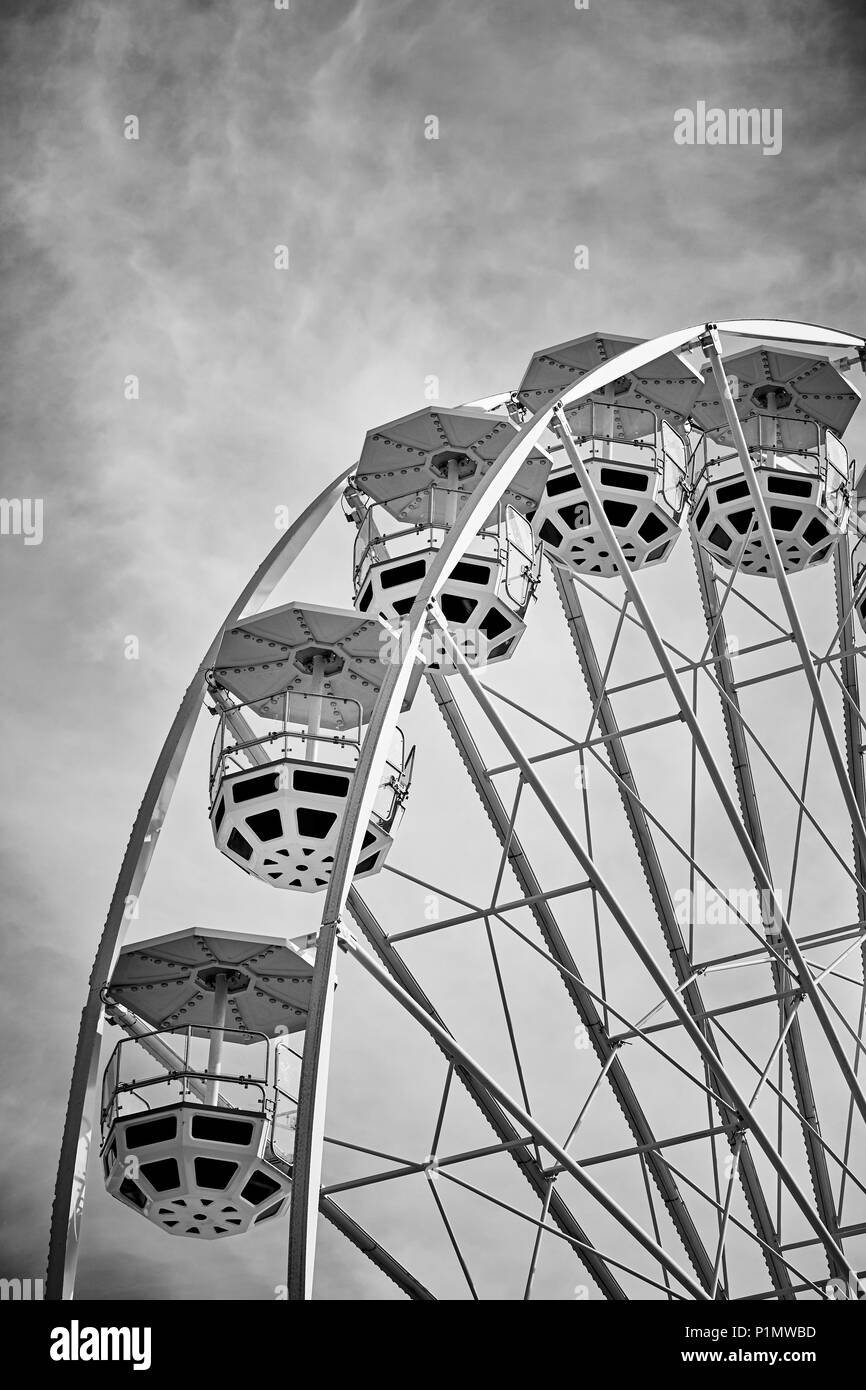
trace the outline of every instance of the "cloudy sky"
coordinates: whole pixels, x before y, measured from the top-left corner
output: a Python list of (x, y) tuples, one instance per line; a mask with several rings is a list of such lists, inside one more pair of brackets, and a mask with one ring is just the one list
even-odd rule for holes
[[(275, 507), (295, 514), (357, 455), (366, 429), (422, 406), (431, 376), (447, 404), (514, 387), (534, 350), (596, 329), (647, 337), (702, 320), (763, 314), (863, 330), (864, 14), (857, 3), (725, 0), (708, 7), (635, 0), (475, 0), (293, 0), (287, 13), (265, 0), (3, 1), (4, 496), (44, 499), (43, 544), (1, 537), (5, 717), (2, 869), (3, 1273), (37, 1278), (43, 1269), (51, 1190), (77, 1021), (95, 943), (141, 792), (184, 687), (221, 616), (274, 537)], [(196, 737), (136, 932), (145, 937), (196, 923), (296, 933), (315, 921), (312, 906), (250, 885), (210, 849), (205, 809), (206, 730)], [(107, 1200), (96, 1186), (82, 1257), (81, 1296), (272, 1298), (285, 1257), (279, 1234), (221, 1244), (207, 1268)], [(441, 1059), (407, 1032), (402, 1076), (377, 1043), (400, 1024), (356, 972), (344, 981), (333, 1106), (375, 1143), (386, 1121), (421, 1144), (431, 1111), (414, 1116), (414, 1070), (441, 1088)], [(469, 884), (476, 867), (460, 862), (461, 838), (434, 829), (460, 772), (432, 774), (448, 745), (429, 700), (411, 718), (428, 779), (406, 852), (420, 877)], [(783, 150), (675, 145), (674, 111), (697, 104), (781, 110)], [(348, 604), (350, 534), (337, 516), (299, 567), (287, 597)], [(418, 1219), (408, 1201), (386, 1218), (405, 1259), (423, 1245), (444, 1293), (466, 1294), (432, 1205)], [(394, 1291), (326, 1230), (318, 1286), (321, 1296), (377, 1298)], [(513, 1296), (497, 1243), (465, 1212), (488, 1295)], [(478, 945), (443, 955), (432, 969), (457, 1011)], [(544, 1272), (543, 1296), (568, 1299), (580, 1269), (557, 1252)], [(549, 614), (527, 656), (554, 679), (567, 657), (544, 640)], [(546, 984), (530, 978), (525, 1023), (544, 1012)], [(419, 914), (419, 890), (404, 904), (392, 875), (390, 910)], [(542, 1092), (549, 1076), (539, 1036), (535, 1072)], [(475, 805), (464, 832), (487, 833)], [(288, 247), (288, 270), (274, 267), (278, 246)], [(126, 660), (127, 637), (138, 638), (139, 659)]]

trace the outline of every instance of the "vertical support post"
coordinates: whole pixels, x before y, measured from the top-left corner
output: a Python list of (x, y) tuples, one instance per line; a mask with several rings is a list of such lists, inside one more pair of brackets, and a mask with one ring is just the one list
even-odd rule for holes
[(446, 525), (450, 527), (454, 525), (457, 515), (458, 498), (459, 468), (457, 460), (450, 460), (448, 464), (447, 477), (447, 486), (448, 490), (446, 499), (445, 516)]
[[(836, 548), (834, 558), (839, 626), (839, 649), (843, 656), (840, 671), (843, 687), (850, 698), (842, 701), (848, 766), (858, 804), (866, 815), (866, 774), (861, 746), (862, 741), (857, 713), (861, 709), (860, 689), (855, 651), (856, 645), (854, 629), (854, 595), (850, 538), (845, 534)], [(857, 876), (861, 883), (866, 883), (866, 858), (858, 846), (854, 846), (854, 865)], [(866, 889), (857, 888), (858, 921), (866, 919)], [(863, 943), (863, 961), (866, 968), (866, 942)]]
[(771, 417), (771, 440), (772, 452), (768, 461), (773, 468), (778, 467), (777, 452), (779, 445), (779, 431), (777, 417), (777, 394), (774, 390), (767, 393), (767, 408)]
[(318, 753), (317, 742), (321, 726), (322, 704), (322, 697), (324, 681), (324, 658), (318, 654), (312, 657), (312, 669), (311, 688), (309, 694), (310, 713), (307, 726), (306, 757), (307, 762), (316, 762)]
[(214, 982), (214, 997), (212, 1015), (212, 1024), (207, 1065), (208, 1079), (206, 1087), (205, 1104), (215, 1106), (219, 1104), (219, 1079), (221, 1068), (228, 995), (228, 975), (224, 972), (218, 972)]
[[(312, 1299), (318, 1209), (336, 976), (336, 944), (339, 927), (337, 922), (323, 923), (318, 936), (298, 1093), (297, 1124), (293, 1164), (288, 1263), (288, 1297), (290, 1301), (303, 1301)], [(292, 1239), (292, 1233), (303, 1231), (303, 1240)]]
[[(603, 391), (603, 397), (606, 403), (605, 411), (602, 417), (603, 425), (607, 433), (613, 433), (613, 408), (615, 399), (613, 383)], [(606, 438), (601, 441), (601, 457), (606, 460), (611, 458), (611, 441)]]

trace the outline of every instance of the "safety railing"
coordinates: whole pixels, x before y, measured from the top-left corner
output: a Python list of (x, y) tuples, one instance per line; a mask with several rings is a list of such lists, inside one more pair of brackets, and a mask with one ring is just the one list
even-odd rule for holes
[[(103, 1140), (117, 1119), (181, 1104), (216, 1104), (221, 1108), (268, 1114), (271, 1095), (268, 1039), (264, 1034), (234, 1029), (189, 1026), (182, 1028), (154, 1030), (140, 1038), (125, 1038), (115, 1046), (102, 1077), (101, 1126)], [(208, 1071), (211, 1038), (218, 1035), (222, 1043), (219, 1072)], [(208, 1102), (209, 1085), (214, 1098)], [(241, 1059), (247, 1064), (242, 1067), (236, 1064)]]
[[(846, 449), (834, 434), (811, 421), (786, 416), (757, 413), (742, 423), (750, 456), (759, 471), (770, 469), (802, 473), (818, 478), (821, 484), (821, 498), (835, 515), (840, 513), (850, 500), (853, 468)], [(692, 455), (690, 470), (690, 485), (695, 494), (702, 492), (707, 485), (739, 476), (742, 470), (737, 452), (728, 444), (701, 433)]]
[(267, 716), (261, 713), (262, 701), (234, 703), (221, 709), (211, 749), (210, 772), (210, 803), (212, 807), (225, 777), (259, 766), (264, 767), (304, 759), (311, 744), (319, 750), (324, 760), (331, 764), (354, 766), (359, 758), (362, 739), (363, 714), (361, 704), (355, 699), (338, 699), (325, 694), (285, 691), (269, 699)]
[[(470, 492), (451, 487), (436, 485), (384, 503), (369, 504), (359, 525), (354, 547), (353, 583), (356, 597), (361, 594), (371, 568), (378, 563), (440, 548), (471, 496)], [(541, 562), (541, 549), (534, 540), (530, 524), (522, 514), (509, 504), (500, 502), (472, 539), (467, 554), (474, 558), (489, 560), (506, 569), (506, 587), (515, 585), (519, 574), (529, 587), (518, 607), (525, 605), (538, 582)], [(393, 509), (410, 513), (411, 519), (401, 521), (393, 515)]]
[(688, 495), (689, 453), (687, 442), (678, 431), (654, 411), (646, 408), (623, 406), (590, 398), (567, 410), (568, 424), (586, 462), (601, 461), (653, 469), (659, 476), (661, 492), (674, 514), (679, 517)]
[[(355, 700), (335, 700), (327, 696), (300, 695), (296, 693), (282, 705), (284, 717), (263, 733), (257, 733), (250, 725), (253, 702), (223, 707), (211, 750), (210, 785), (210, 811), (220, 796), (224, 779), (253, 769), (272, 770), (280, 777), (286, 768), (287, 785), (291, 785), (288, 763), (307, 762), (306, 751), (310, 744), (325, 745), (327, 752), (323, 760), (329, 766), (355, 767), (359, 759), (363, 738), (361, 704)], [(406, 755), (404, 732), (398, 726), (394, 732), (391, 753), (385, 762), (373, 814), (380, 827), (389, 832), (408, 795), (414, 763), (414, 748)], [(327, 700), (331, 706), (349, 706), (352, 713), (352, 727), (336, 732), (311, 732), (309, 727), (297, 728), (293, 722), (298, 710), (292, 708), (291, 700)], [(400, 633), (389, 633), (383, 629), (383, 659), (389, 659), (385, 644), (400, 643)], [(398, 660), (400, 651), (395, 650), (390, 659)]]

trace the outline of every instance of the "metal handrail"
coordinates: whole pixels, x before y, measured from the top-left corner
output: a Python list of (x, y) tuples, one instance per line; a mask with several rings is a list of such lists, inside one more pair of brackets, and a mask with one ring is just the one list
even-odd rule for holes
[[(424, 530), (430, 533), (427, 548), (439, 548), (456, 520), (448, 520), (447, 498), (454, 497), (458, 515), (461, 504), (470, 500), (471, 491), (435, 484), (427, 488), (415, 490), (386, 502), (372, 502), (367, 506), (355, 539), (353, 557), (353, 579), (356, 595), (360, 591), (372, 565), (393, 556), (386, 548), (407, 537), (417, 538)], [(495, 522), (486, 522), (476, 534), (476, 540), (500, 546), (500, 530), (505, 522), (504, 514), (507, 504), (500, 502), (495, 509)], [(414, 503), (423, 504), (422, 516), (418, 520), (401, 524), (390, 509), (400, 504), (408, 506)], [(385, 554), (375, 553), (380, 546)]]
[[(221, 793), (226, 778), (255, 770), (259, 772), (282, 767), (294, 760), (290, 758), (289, 742), (294, 738), (302, 743), (316, 739), (338, 748), (347, 748), (353, 751), (355, 765), (360, 755), (361, 738), (355, 739), (340, 735), (287, 734), (283, 728), (269, 734), (224, 746), (225, 726), (233, 713), (247, 706), (236, 705), (223, 710), (212, 744), (209, 811), (213, 809)], [(380, 790), (392, 789), (393, 798), (389, 809), (384, 815), (374, 809), (373, 814), (379, 826), (388, 832), (408, 795), (414, 758), (414, 749), (406, 756), (404, 734), (398, 725), (394, 734), (400, 741), (399, 761), (386, 757)], [(254, 748), (273, 744), (283, 740), (283, 747), (276, 757), (260, 761), (241, 762), (238, 756)], [(359, 735), (361, 708), (359, 701), (352, 700), (344, 702), (357, 706), (359, 714)], [(328, 764), (307, 764), (312, 767), (324, 767)], [(228, 766), (233, 760), (236, 764), (233, 772)]]
[[(356, 598), (361, 592), (372, 567), (381, 561), (397, 558), (388, 547), (407, 538), (415, 539), (428, 531), (427, 541), (414, 549), (439, 549), (454, 523), (444, 519), (444, 509), (435, 515), (436, 494), (455, 494), (465, 502), (472, 494), (460, 490), (436, 485), (428, 489), (407, 494), (388, 504), (374, 503), (369, 505), (359, 526), (354, 549), (353, 585)], [(541, 562), (541, 546), (536, 544), (533, 555), (528, 555), (508, 534), (508, 513), (524, 516), (518, 509), (501, 501), (495, 510), (495, 523), (488, 522), (478, 530), (468, 554), (495, 561), (500, 566), (507, 565), (509, 549), (513, 546), (527, 561), (524, 572), (529, 591), (524, 599), (516, 601), (506, 585), (506, 589), (515, 605), (524, 608), (534, 594), (539, 581)], [(394, 527), (395, 518), (387, 508), (397, 502), (408, 502), (426, 497), (426, 515), (423, 519), (400, 526)], [(383, 531), (377, 523), (387, 517), (391, 528)]]
[[(117, 1100), (120, 1095), (154, 1086), (164, 1086), (171, 1083), (180, 1083), (181, 1089), (179, 1103), (187, 1103), (194, 1094), (189, 1088), (189, 1081), (209, 1082), (214, 1080), (213, 1072), (189, 1066), (189, 1046), (193, 1034), (222, 1033), (229, 1041), (231, 1035), (264, 1043), (268, 1057), (264, 1076), (247, 1073), (232, 1074), (221, 1070), (218, 1077), (220, 1086), (236, 1085), (260, 1090), (262, 1113), (266, 1113), (267, 1098), (266, 1091), (272, 1089), (270, 1051), (266, 1034), (253, 1030), (226, 1028), (219, 1029), (204, 1024), (172, 1029), (155, 1029), (139, 1037), (122, 1039), (115, 1045), (103, 1075), (100, 1124), (103, 1139), (117, 1116)], [(170, 1037), (176, 1042), (182, 1036), (184, 1040), (183, 1054), (179, 1058), (183, 1065), (175, 1069), (162, 1071), (159, 1075), (126, 1081), (120, 1080), (121, 1048), (142, 1044), (153, 1037)]]
[[(360, 702), (352, 698), (336, 698), (324, 693), (319, 695), (298, 691), (284, 691), (282, 717), (273, 731), (245, 740), (236, 739), (226, 744), (226, 730), (231, 731), (231, 719), (245, 710), (256, 710), (259, 700), (236, 703), (220, 709), (219, 722), (211, 746), (209, 791), (211, 809), (226, 777), (251, 770), (255, 766), (273, 766), (290, 760), (290, 746), (296, 744), (303, 748), (310, 742), (321, 743), (338, 750), (349, 749), (354, 751), (354, 763), (358, 759), (362, 742), (363, 712)], [(304, 720), (292, 718), (292, 701), (297, 699), (327, 701), (345, 706), (354, 715), (347, 732), (319, 731), (311, 734)], [(276, 744), (278, 752), (261, 763), (251, 758), (244, 761), (242, 755), (255, 748), (271, 751)]]
[[(804, 471), (818, 477), (829, 497), (851, 489), (853, 465), (844, 446), (832, 432), (814, 422), (785, 416), (756, 412), (758, 440), (747, 444), (758, 470), (777, 469), (784, 471), (787, 465), (791, 471)], [(735, 448), (728, 449), (702, 432), (691, 457), (691, 489), (696, 492), (705, 482), (712, 481), (712, 473), (729, 463), (733, 465), (732, 474), (740, 471), (739, 459)], [(796, 424), (798, 429), (814, 432), (814, 441), (804, 448), (794, 449), (780, 444), (776, 424), (785, 421)], [(812, 468), (803, 468), (803, 462), (812, 461)]]
[[(691, 455), (687, 439), (666, 420), (659, 417), (656, 412), (642, 408), (616, 406), (615, 402), (597, 402), (590, 398), (581, 404), (588, 408), (589, 430), (578, 432), (574, 430), (574, 421), (570, 419), (575, 441), (582, 450), (586, 464), (652, 468), (661, 480), (662, 493), (677, 518), (681, 514), (689, 494), (689, 471)], [(595, 413), (595, 406), (646, 416), (652, 424), (646, 435), (626, 440), (600, 428)]]
[[(649, 408), (619, 405), (615, 399), (608, 401), (595, 397), (589, 397), (572, 410), (567, 412), (570, 427), (578, 445), (595, 441), (614, 444), (633, 443), (657, 451), (660, 447), (657, 441), (662, 422), (657, 412)], [(613, 416), (602, 414), (606, 412), (616, 411), (622, 416), (629, 417), (633, 425), (642, 424), (645, 428), (635, 432), (635, 441), (621, 439), (615, 431), (604, 427)], [(581, 429), (581, 416), (585, 420), (588, 415), (588, 429)], [(644, 417), (640, 422), (636, 417)]]

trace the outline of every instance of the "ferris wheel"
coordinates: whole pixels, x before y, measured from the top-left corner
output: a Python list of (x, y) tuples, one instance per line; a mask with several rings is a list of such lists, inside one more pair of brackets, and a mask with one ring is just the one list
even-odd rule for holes
[[(455, 408), (432, 405), (369, 430), (356, 464), (331, 482), (281, 538), (234, 603), (194, 673), (151, 776), (121, 866), (82, 1012), (52, 1215), (48, 1297), (73, 1297), (88, 1166), (97, 1163), (126, 1244), (144, 1219), (166, 1236), (204, 1242), (287, 1228), (287, 1297), (310, 1299), (323, 1226), (339, 1233), (329, 1257), (352, 1246), (408, 1298), (773, 1299), (860, 1298), (866, 1257), (866, 787), (859, 669), (866, 616), (866, 553), (856, 508), (855, 461), (843, 442), (860, 398), (850, 373), (866, 366), (865, 339), (809, 324), (746, 320), (698, 325), (647, 342), (598, 332), (535, 352), (514, 390)], [(205, 787), (214, 854), (250, 879), (250, 925), (266, 888), (308, 915), (302, 935), (191, 926), (127, 943), (128, 903), (139, 897), (201, 709), (214, 716), (210, 764), (187, 770)], [(355, 533), (344, 557), (346, 605), (329, 608), (311, 596), (267, 608), (272, 593), (340, 507)], [(354, 990), (366, 990), (349, 1049), (333, 1024)], [(108, 1022), (121, 1041), (102, 1048)]]

